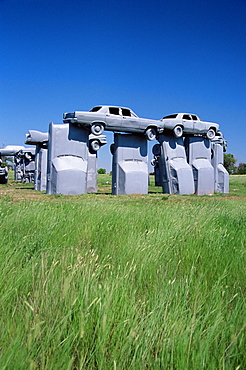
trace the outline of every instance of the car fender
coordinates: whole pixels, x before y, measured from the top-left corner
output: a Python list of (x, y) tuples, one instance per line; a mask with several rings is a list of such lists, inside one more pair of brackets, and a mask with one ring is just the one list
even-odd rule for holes
[(218, 131), (218, 129), (214, 126), (210, 126), (209, 129), (213, 129), (215, 132), (216, 134)]

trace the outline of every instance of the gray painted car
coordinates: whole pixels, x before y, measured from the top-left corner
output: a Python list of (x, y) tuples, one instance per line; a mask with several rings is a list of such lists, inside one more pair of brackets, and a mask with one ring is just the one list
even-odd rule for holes
[(0, 184), (6, 184), (8, 181), (8, 169), (5, 165), (5, 167), (1, 167), (2, 165), (2, 160), (0, 157)]
[(184, 113), (177, 113), (165, 116), (161, 119), (165, 130), (172, 130), (174, 135), (176, 138), (181, 137), (185, 134), (196, 135), (201, 135), (205, 136), (209, 139), (212, 140), (215, 136), (219, 134), (219, 126), (217, 123), (207, 122), (202, 121), (198, 116), (194, 114)]
[(129, 108), (114, 106), (102, 105), (92, 108), (89, 112), (85, 111), (77, 111), (70, 113), (64, 113), (63, 118), (63, 123), (75, 123), (82, 126), (90, 128), (91, 133), (95, 135), (101, 135), (104, 130), (123, 132), (137, 133), (141, 133), (145, 134), (148, 140), (155, 140), (157, 133), (161, 133), (163, 130), (163, 123), (159, 120), (155, 120), (140, 118)]
[(101, 136), (90, 134), (89, 137), (89, 145), (92, 152), (97, 152), (102, 146), (107, 144), (106, 135), (99, 135)]

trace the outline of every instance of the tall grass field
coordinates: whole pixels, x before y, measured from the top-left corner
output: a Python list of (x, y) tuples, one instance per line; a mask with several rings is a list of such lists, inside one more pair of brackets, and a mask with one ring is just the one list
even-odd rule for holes
[(8, 184), (0, 186), (0, 240), (1, 244), (0, 265), (0, 369), (142, 369), (225, 369), (244, 370), (246, 366), (245, 330), (246, 326), (245, 294), (246, 290), (245, 260), (246, 244), (246, 176), (230, 176), (230, 193), (199, 197), (162, 194), (160, 188), (154, 187), (152, 178), (148, 195), (114, 196), (110, 194), (110, 175), (99, 175), (99, 193), (76, 196), (56, 196), (34, 191), (31, 184), (26, 185), (10, 180)]

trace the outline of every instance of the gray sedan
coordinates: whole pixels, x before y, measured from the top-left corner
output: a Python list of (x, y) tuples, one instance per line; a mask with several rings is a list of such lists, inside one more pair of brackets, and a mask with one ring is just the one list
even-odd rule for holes
[(185, 134), (192, 135), (202, 135), (206, 137), (211, 140), (215, 137), (216, 134), (219, 134), (219, 125), (216, 123), (202, 121), (198, 116), (194, 114), (184, 113), (177, 113), (175, 114), (168, 115), (162, 118), (162, 122), (164, 126), (163, 126), (165, 130), (172, 130), (174, 135), (176, 138), (181, 137)]
[(148, 140), (154, 140), (157, 134), (163, 132), (163, 125), (162, 121), (142, 118), (139, 118), (131, 109), (122, 107), (101, 105), (93, 108), (88, 112), (86, 111), (77, 111), (70, 113), (64, 113), (63, 118), (63, 123), (75, 123), (81, 126), (89, 128), (91, 133), (95, 135), (101, 135), (104, 130), (123, 132), (136, 133), (140, 133), (145, 134)]

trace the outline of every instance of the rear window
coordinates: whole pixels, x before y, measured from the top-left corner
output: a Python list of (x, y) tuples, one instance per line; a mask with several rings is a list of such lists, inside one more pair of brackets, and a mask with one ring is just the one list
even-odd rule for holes
[(177, 118), (177, 115), (179, 114), (171, 114), (173, 115), (164, 116), (163, 119), (173, 119)]
[(94, 107), (88, 112), (95, 112), (99, 111), (102, 107), (100, 106), (96, 106), (98, 107)]

